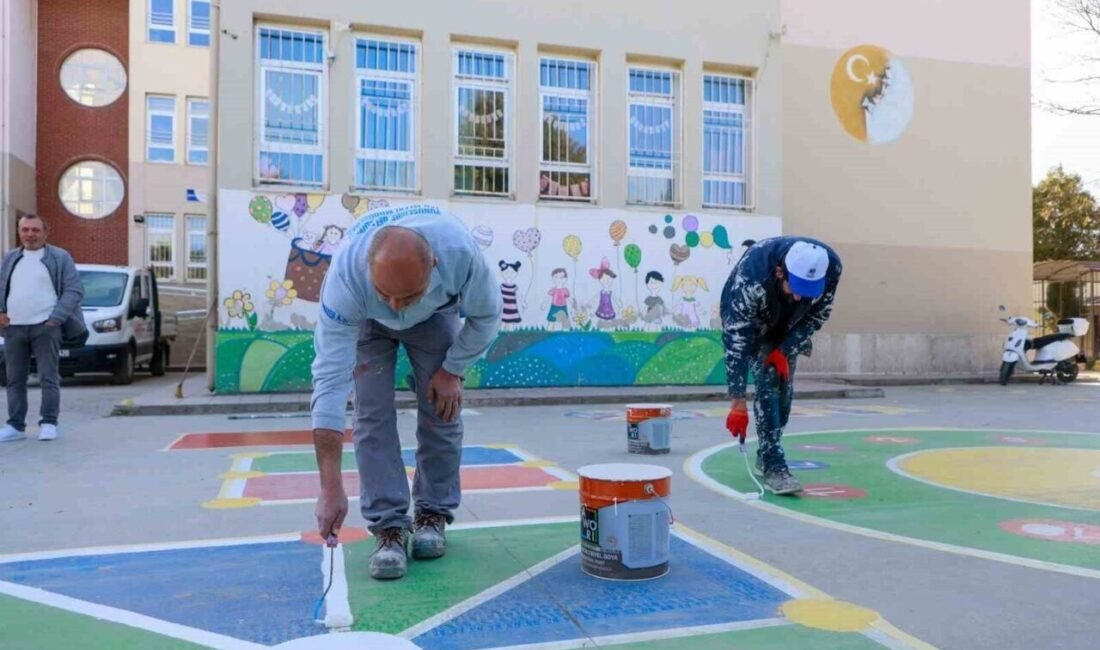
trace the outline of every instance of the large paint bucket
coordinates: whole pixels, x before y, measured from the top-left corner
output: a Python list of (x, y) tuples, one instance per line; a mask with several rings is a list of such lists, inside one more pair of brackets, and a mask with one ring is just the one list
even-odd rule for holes
[(637, 464), (602, 464), (582, 467), (577, 471), (580, 479), (582, 571), (595, 577), (616, 580), (647, 580), (665, 575), (669, 569), (669, 532), (672, 512), (664, 501), (670, 494), (671, 471), (661, 466)]
[(672, 406), (667, 404), (628, 404), (626, 408), (628, 443), (628, 453), (653, 455), (660, 454), (666, 454), (670, 452), (670, 441)]

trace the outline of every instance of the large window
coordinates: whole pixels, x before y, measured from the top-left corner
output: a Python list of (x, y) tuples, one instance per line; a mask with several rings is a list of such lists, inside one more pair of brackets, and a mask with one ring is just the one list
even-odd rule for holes
[(158, 163), (175, 163), (175, 97), (167, 96), (148, 95), (147, 100), (146, 131), (147, 161)]
[(190, 98), (188, 102), (187, 109), (188, 116), (187, 159), (188, 164), (203, 165), (208, 164), (209, 152), (209, 102), (204, 99)]
[(542, 58), (540, 62), (540, 92), (541, 152), (539, 175), (539, 194), (541, 198), (588, 201), (594, 197), (594, 166), (593, 162), (595, 130), (595, 65), (591, 62), (557, 58)]
[(201, 281), (207, 279), (207, 254), (206, 250), (207, 240), (206, 226), (207, 222), (207, 217), (203, 215), (186, 215), (186, 281)]
[(204, 47), (210, 45), (211, 9), (209, 0), (190, 0), (190, 5), (188, 31), (188, 45)]
[(325, 103), (326, 51), (324, 34), (316, 32), (261, 26), (258, 30), (258, 144), (256, 179), (261, 184), (287, 184), (309, 186), (322, 186), (326, 180), (325, 147)]
[(417, 98), (418, 45), (412, 42), (363, 38), (357, 41), (356, 52), (357, 116), (356, 137), (355, 184), (364, 189), (406, 192), (414, 192), (418, 189)]
[(454, 190), (456, 194), (468, 194), (510, 196), (512, 189), (511, 178), (512, 134), (512, 100), (513, 56), (509, 52), (461, 48), (455, 51), (454, 61), (456, 108), (455, 154), (454, 165)]
[(148, 262), (157, 278), (165, 280), (173, 280), (175, 273), (174, 254), (175, 227), (173, 214), (147, 214), (145, 218), (146, 242)]
[(75, 102), (90, 107), (100, 107), (109, 105), (119, 98), (126, 89), (127, 75), (122, 63), (112, 54), (103, 50), (87, 48), (78, 50), (65, 59), (60, 71), (60, 82), (67, 95)]
[(633, 67), (629, 69), (628, 94), (628, 202), (635, 204), (673, 206), (679, 204), (680, 168), (681, 154), (679, 90), (680, 74), (674, 70)]
[(741, 77), (709, 74), (704, 76), (703, 135), (703, 205), (708, 207), (738, 208), (743, 209), (752, 207), (753, 200), (751, 171), (752, 155), (752, 81)]
[(147, 8), (148, 14), (148, 40), (153, 42), (168, 43), (175, 43), (176, 31), (174, 5), (174, 0), (148, 0)]
[(60, 199), (69, 213), (81, 218), (94, 219), (104, 218), (114, 213), (121, 204), (125, 194), (125, 189), (123, 179), (115, 168), (100, 161), (85, 160), (77, 163), (67, 169), (61, 177), (58, 190)]

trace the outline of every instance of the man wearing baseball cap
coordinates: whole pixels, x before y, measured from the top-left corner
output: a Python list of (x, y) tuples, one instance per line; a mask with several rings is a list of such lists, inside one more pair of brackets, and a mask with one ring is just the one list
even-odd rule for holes
[(723, 289), (721, 307), (727, 378), (731, 407), (727, 420), (727, 430), (743, 444), (749, 423), (746, 401), (747, 381), (750, 370), (755, 377), (756, 395), (754, 405), (758, 442), (756, 468), (764, 477), (764, 487), (776, 494), (783, 495), (801, 492), (802, 485), (789, 471), (780, 439), (789, 417), (793, 393), (793, 379), (797, 355), (811, 356), (811, 338), (829, 319), (842, 270), (840, 258), (829, 246), (813, 239), (797, 237), (779, 237), (752, 244), (733, 269)]

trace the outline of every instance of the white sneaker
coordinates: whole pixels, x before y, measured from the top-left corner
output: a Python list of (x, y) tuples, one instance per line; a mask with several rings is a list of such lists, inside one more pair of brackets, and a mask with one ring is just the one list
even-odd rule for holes
[(59, 432), (56, 425), (50, 424), (42, 424), (40, 428), (39, 441), (51, 441), (56, 440), (59, 436)]
[(15, 429), (10, 425), (5, 425), (0, 431), (0, 442), (9, 442), (22, 440), (26, 438), (25, 434)]

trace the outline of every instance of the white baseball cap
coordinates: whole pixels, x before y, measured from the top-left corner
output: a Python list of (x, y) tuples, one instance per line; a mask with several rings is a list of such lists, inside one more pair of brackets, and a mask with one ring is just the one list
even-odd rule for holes
[(788, 279), (792, 292), (800, 296), (816, 299), (824, 293), (827, 272), (829, 268), (829, 261), (828, 254), (823, 247), (813, 243), (798, 240), (787, 252), (784, 262), (787, 271)]

